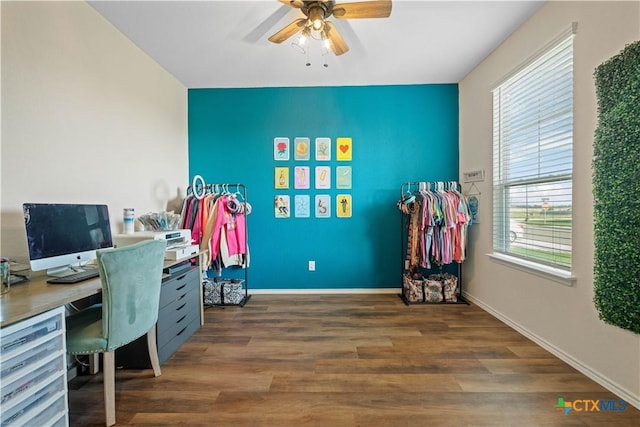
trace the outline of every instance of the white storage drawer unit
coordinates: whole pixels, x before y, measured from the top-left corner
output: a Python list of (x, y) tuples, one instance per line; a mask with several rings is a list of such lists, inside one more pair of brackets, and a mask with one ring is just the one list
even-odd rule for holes
[(0, 426), (68, 426), (67, 380), (64, 308), (60, 307), (0, 329)]

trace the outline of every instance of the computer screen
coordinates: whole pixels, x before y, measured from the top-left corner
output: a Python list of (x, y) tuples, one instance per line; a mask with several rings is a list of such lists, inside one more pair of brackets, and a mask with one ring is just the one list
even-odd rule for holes
[(23, 209), (28, 249), (31, 269), (35, 271), (46, 270), (48, 275), (60, 275), (71, 266), (79, 266), (88, 261), (95, 259), (97, 249), (108, 248), (113, 246), (107, 205), (23, 203)]

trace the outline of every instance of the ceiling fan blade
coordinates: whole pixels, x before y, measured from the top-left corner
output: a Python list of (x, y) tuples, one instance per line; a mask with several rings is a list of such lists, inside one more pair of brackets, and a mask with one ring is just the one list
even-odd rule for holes
[(243, 37), (241, 39), (245, 42), (253, 44), (263, 40), (266, 37), (267, 33), (289, 14), (291, 14), (290, 19), (292, 19), (297, 16), (297, 12), (290, 8), (284, 5), (280, 5), (270, 16), (265, 19), (256, 27)]
[(291, 6), (295, 8), (300, 8), (304, 6), (304, 4), (303, 0), (277, 0), (284, 4)]
[(336, 4), (333, 9), (333, 16), (339, 19), (379, 18), (383, 18), (391, 16), (392, 4), (391, 0), (377, 0), (375, 1), (371, 1), (347, 3)]
[(325, 21), (324, 30), (325, 36), (329, 39), (331, 48), (335, 55), (338, 56), (343, 54), (347, 52), (349, 48), (344, 40), (338, 31), (332, 23), (328, 21)]
[(352, 61), (354, 57), (355, 58), (364, 59), (367, 48), (363, 44), (356, 32), (354, 30), (349, 20), (337, 20), (332, 23), (342, 36), (344, 40), (348, 40), (349, 48), (349, 55), (352, 56), (353, 54)]
[(281, 43), (289, 38), (299, 31), (303, 27), (304, 27), (307, 21), (307, 18), (299, 18), (289, 24), (268, 38), (268, 40), (274, 43)]

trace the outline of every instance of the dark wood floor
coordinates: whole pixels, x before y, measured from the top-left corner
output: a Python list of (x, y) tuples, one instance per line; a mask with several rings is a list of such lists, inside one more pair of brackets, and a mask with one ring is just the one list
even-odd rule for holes
[[(162, 376), (154, 378), (151, 370), (122, 369), (116, 372), (117, 425), (260, 426), (610, 426), (640, 426), (640, 412), (627, 404), (625, 411), (571, 412), (565, 415), (554, 407), (561, 396), (566, 401), (583, 400), (621, 400), (602, 387), (477, 307), (462, 305), (405, 305), (397, 295), (281, 295), (254, 295), (246, 306), (209, 309), (205, 311), (205, 325), (162, 366)], [(103, 426), (102, 375), (77, 377), (70, 382), (70, 426)]]

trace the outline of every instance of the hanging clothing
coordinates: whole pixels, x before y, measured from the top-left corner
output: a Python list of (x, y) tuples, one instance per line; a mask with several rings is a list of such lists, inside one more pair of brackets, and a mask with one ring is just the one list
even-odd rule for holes
[(398, 208), (409, 217), (407, 224), (407, 252), (406, 259), (410, 271), (418, 267), (430, 269), (433, 263), (443, 265), (455, 262), (462, 263), (466, 258), (467, 229), (472, 219), (466, 198), (457, 189), (457, 184), (435, 183), (435, 188), (421, 188), (410, 197), (404, 196), (398, 204)]
[(181, 222), (181, 226), (192, 230), (192, 243), (199, 245), (201, 250), (207, 250), (209, 254), (209, 260), (207, 267), (211, 268), (220, 273), (223, 268), (234, 266), (246, 268), (249, 262), (249, 251), (247, 241), (246, 215), (251, 211), (249, 204), (239, 198), (239, 193), (232, 194), (227, 191), (220, 193), (214, 193), (211, 186), (207, 186), (207, 191), (198, 198), (194, 195), (189, 195), (184, 199)]

